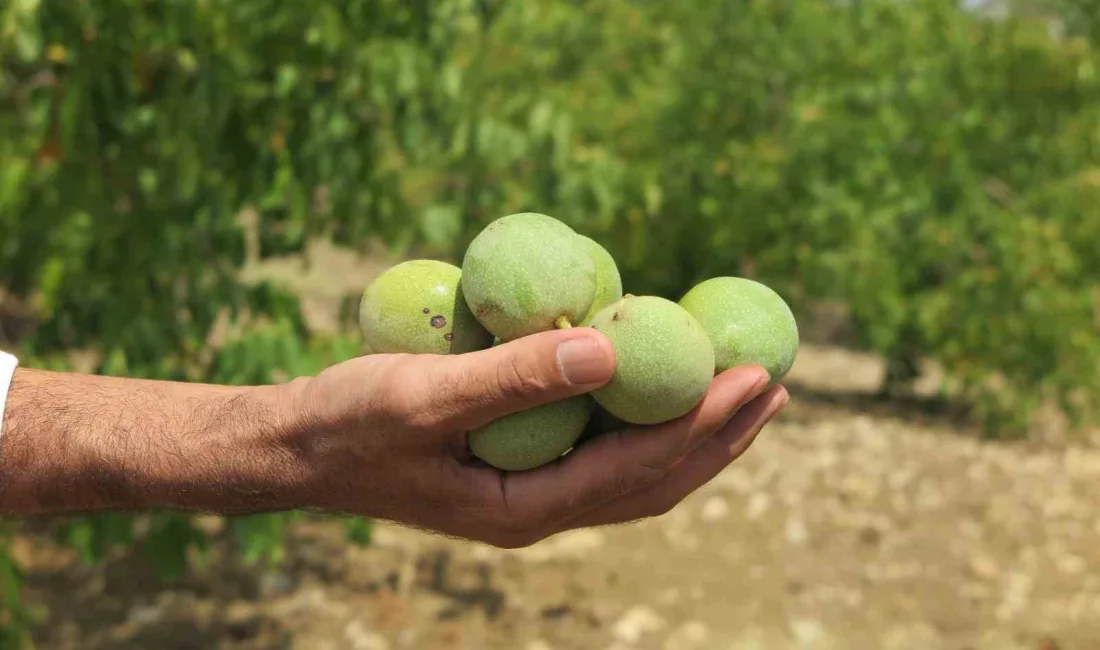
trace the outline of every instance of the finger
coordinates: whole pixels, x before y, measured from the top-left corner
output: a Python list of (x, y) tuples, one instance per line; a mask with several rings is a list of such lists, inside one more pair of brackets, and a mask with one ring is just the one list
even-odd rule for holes
[(485, 350), (467, 354), (439, 357), (426, 367), (427, 378), (422, 383), (427, 396), (423, 408), (436, 421), (453, 431), (473, 429), (509, 414), (591, 391), (609, 381), (615, 369), (615, 352), (610, 342), (603, 334), (592, 328), (575, 328), (538, 333)]
[(588, 512), (568, 523), (567, 529), (571, 529), (621, 523), (665, 514), (702, 486), (706, 484), (747, 451), (765, 425), (784, 408), (790, 398), (783, 386), (776, 387), (752, 401), (748, 406), (740, 411), (717, 433), (698, 447), (661, 480)]
[(746, 366), (732, 369), (716, 377), (702, 403), (687, 416), (665, 424), (632, 428), (603, 435), (576, 449), (557, 462), (534, 470), (505, 476), (501, 484), (508, 510), (535, 517), (541, 522), (560, 523), (654, 482), (665, 476), (678, 460), (684, 457), (723, 426), (738, 410), (765, 389), (769, 375), (758, 366)]

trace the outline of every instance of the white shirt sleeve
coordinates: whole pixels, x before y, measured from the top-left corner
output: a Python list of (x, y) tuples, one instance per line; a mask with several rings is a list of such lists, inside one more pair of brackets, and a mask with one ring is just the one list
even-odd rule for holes
[(0, 351), (0, 436), (4, 432), (3, 423), (7, 399), (13, 375), (19, 363), (17, 358), (6, 352)]

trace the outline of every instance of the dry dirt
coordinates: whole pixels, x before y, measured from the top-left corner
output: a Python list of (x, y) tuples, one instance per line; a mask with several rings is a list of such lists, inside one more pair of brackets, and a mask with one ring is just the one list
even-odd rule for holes
[[(663, 518), (622, 527), (574, 532), (519, 551), (502, 551), (379, 524), (372, 546), (360, 548), (344, 543), (341, 529), (327, 521), (305, 522), (292, 535), (287, 562), (278, 569), (247, 569), (227, 558), (192, 572), (175, 584), (160, 584), (140, 557), (123, 557), (97, 568), (85, 567), (41, 537), (22, 537), (14, 550), (27, 561), (31, 599), (49, 605), (50, 617), (34, 633), (39, 650), (165, 649), (424, 650), (450, 649), (551, 650), (1016, 650), (1082, 650), (1100, 647), (1100, 450), (1085, 444), (982, 441), (974, 429), (912, 404), (876, 401), (868, 395), (882, 369), (876, 359), (829, 347), (805, 345), (790, 379), (794, 402), (742, 459)], [(341, 297), (373, 271), (323, 249), (318, 255), (341, 263), (340, 287), (323, 273), (317, 285), (332, 288), (331, 296), (314, 289), (313, 321), (322, 327), (335, 321)], [(306, 282), (309, 271), (288, 266), (272, 273)]]
[(49, 604), (52, 616), (35, 634), (40, 650), (97, 650), (110, 648), (351, 650), (479, 648), (519, 650), (576, 649), (653, 650), (912, 649), (1068, 650), (1098, 647), (1100, 625), (1100, 451), (1090, 447), (984, 442), (973, 431), (940, 418), (860, 396), (879, 370), (875, 360), (808, 345), (793, 374), (794, 402), (745, 457), (665, 517), (629, 526), (570, 533), (521, 551), (501, 551), (380, 524), (372, 547), (348, 546), (334, 523), (320, 521), (303, 524), (292, 537), (287, 565), (271, 570), (241, 568), (227, 559), (171, 585), (160, 585), (140, 559), (124, 558), (97, 569), (83, 568), (39, 538), (22, 539), (19, 552), (29, 560), (31, 598)]

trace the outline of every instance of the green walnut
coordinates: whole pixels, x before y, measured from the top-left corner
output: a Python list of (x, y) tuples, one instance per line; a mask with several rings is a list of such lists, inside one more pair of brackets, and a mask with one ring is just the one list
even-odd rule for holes
[(521, 471), (535, 468), (555, 460), (571, 449), (584, 430), (596, 405), (588, 395), (581, 395), (535, 407), (508, 415), (471, 432), (468, 437), (468, 444), (473, 455), (496, 468), (508, 471)]
[(466, 300), (473, 314), (484, 327), (504, 343), (533, 333), (578, 325), (589, 311), (596, 295), (596, 268), (588, 249), (578, 235), (565, 224), (546, 215), (535, 213), (520, 213), (499, 218), (491, 223), (474, 238), (464, 256), (462, 268), (462, 286)]
[(366, 288), (361, 298), (359, 310), (359, 324), (365, 346), (370, 353), (457, 354), (489, 348), (493, 337), (477, 320), (469, 309), (462, 293), (460, 269), (452, 264), (434, 260), (409, 260), (391, 267), (375, 278)]
[(788, 304), (770, 287), (750, 279), (735, 277), (716, 277), (702, 282), (691, 289), (680, 301), (680, 305), (697, 319), (707, 334), (715, 351), (715, 372), (722, 372), (738, 365), (760, 365), (769, 372), (771, 385), (781, 381), (793, 365), (799, 348), (799, 333), (796, 320)]
[(592, 319), (590, 326), (604, 333), (614, 346), (617, 359), (616, 369), (610, 382), (591, 393), (597, 403), (611, 415), (625, 422), (644, 425), (661, 423), (685, 415), (698, 405), (707, 392), (714, 373), (714, 352), (706, 333), (693, 316), (675, 302), (656, 296), (628, 296), (603, 309)]
[(588, 251), (594, 263), (596, 274), (596, 282), (594, 300), (588, 312), (581, 320), (582, 325), (587, 325), (598, 312), (607, 306), (621, 299), (623, 295), (623, 287), (620, 273), (614, 259), (606, 249), (597, 242), (590, 238), (582, 235), (578, 235), (583, 245)]

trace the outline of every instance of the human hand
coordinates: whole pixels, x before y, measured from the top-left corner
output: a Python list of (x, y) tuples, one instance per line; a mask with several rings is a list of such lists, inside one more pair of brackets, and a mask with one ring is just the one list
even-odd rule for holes
[(762, 394), (769, 377), (757, 366), (737, 367), (716, 377), (702, 403), (684, 418), (654, 426), (639, 427), (597, 436), (550, 465), (514, 474), (493, 469), (469, 455), (465, 433), (510, 413), (591, 391), (607, 382), (615, 369), (614, 350), (606, 337), (589, 327), (541, 333), (482, 351), (460, 355), (374, 355), (357, 358), (329, 368), (316, 377), (290, 383), (278, 401), (283, 406), (284, 438), (306, 469), (296, 506), (375, 517), (507, 548), (525, 547), (564, 530), (617, 523), (664, 514), (746, 451), (764, 425), (787, 403), (788, 395), (780, 385)]

